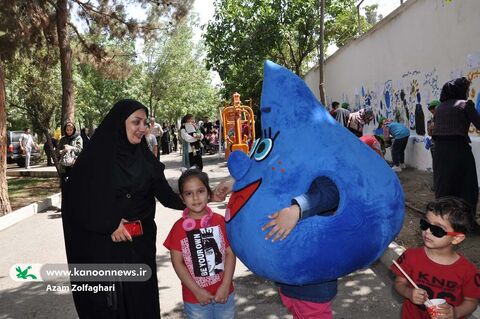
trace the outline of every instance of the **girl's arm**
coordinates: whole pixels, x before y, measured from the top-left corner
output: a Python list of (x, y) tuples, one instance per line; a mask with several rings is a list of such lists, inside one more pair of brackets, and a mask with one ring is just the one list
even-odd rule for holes
[(397, 276), (395, 280), (395, 288), (398, 293), (405, 298), (409, 299), (412, 303), (419, 305), (422, 305), (426, 300), (428, 296), (426, 291), (422, 289), (418, 289), (410, 288), (407, 279), (403, 277), (399, 276)]
[(179, 251), (171, 249), (170, 251), (172, 264), (177, 275), (181, 281), (195, 296), (199, 302), (199, 303), (203, 305), (211, 303), (214, 298), (214, 296), (210, 294), (207, 290), (198, 286), (191, 276), (187, 268), (184, 263), (182, 253)]
[(236, 257), (231, 248), (232, 247), (227, 247), (225, 253), (225, 263), (224, 276), (221, 284), (217, 290), (215, 297), (215, 301), (219, 303), (226, 303), (228, 298), (236, 263)]

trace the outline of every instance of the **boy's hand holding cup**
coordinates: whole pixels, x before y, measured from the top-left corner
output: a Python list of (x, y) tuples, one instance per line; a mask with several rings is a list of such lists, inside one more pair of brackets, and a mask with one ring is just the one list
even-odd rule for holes
[(434, 319), (447, 318), (454, 318), (454, 315), (452, 306), (446, 303), (446, 300), (441, 298), (436, 298), (438, 299), (431, 299), (425, 302), (425, 306), (430, 317), (430, 318)]

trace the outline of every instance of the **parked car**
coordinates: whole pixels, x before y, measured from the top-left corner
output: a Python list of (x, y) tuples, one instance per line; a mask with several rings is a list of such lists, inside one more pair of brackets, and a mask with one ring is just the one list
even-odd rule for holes
[[(25, 156), (20, 149), (20, 145), (19, 140), (21, 136), (24, 132), (22, 131), (7, 131), (7, 162), (8, 164), (12, 163), (16, 163), (19, 167), (25, 167)], [(33, 163), (39, 161), (41, 155), (39, 151), (33, 148), (31, 154), (31, 162)], [(35, 141), (35, 136), (34, 139)]]

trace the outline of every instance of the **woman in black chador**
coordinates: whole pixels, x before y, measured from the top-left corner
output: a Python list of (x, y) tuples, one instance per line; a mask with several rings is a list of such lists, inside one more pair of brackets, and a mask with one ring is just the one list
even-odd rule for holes
[(433, 169), (435, 192), (436, 199), (446, 196), (457, 196), (467, 201), (471, 207), (472, 227), (478, 229), (475, 223), (478, 194), (478, 185), (475, 160), (471, 149), (468, 131), (471, 123), (480, 130), (480, 116), (471, 100), (467, 100), (470, 86), (470, 81), (464, 77), (446, 82), (442, 88), (440, 99), (440, 104), (435, 108), (433, 138), (435, 142), (434, 165)]
[[(160, 310), (156, 271), (156, 248), (155, 197), (165, 206), (181, 210), (185, 207), (178, 195), (172, 191), (164, 176), (164, 165), (157, 160), (149, 150), (144, 136), (148, 114), (147, 108), (139, 102), (132, 100), (122, 100), (116, 103), (97, 129), (90, 142), (89, 147), (80, 154), (65, 186), (65, 200), (62, 212), (67, 257), (69, 264), (101, 263), (114, 264), (146, 264), (152, 269), (152, 277), (146, 282), (128, 282), (124, 281), (93, 283), (79, 282), (72, 278), (74, 284), (105, 285), (114, 285), (114, 291), (86, 292), (72, 292), (79, 318), (160, 318)], [(125, 221), (141, 220), (144, 234), (132, 238), (123, 225)]]

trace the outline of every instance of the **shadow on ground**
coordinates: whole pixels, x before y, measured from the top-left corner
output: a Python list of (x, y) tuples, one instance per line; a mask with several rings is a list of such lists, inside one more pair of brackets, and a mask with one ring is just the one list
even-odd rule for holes
[[(236, 318), (241, 319), (263, 318), (276, 319), (293, 318), (281, 304), (276, 288), (271, 282), (263, 279), (251, 273), (250, 275), (234, 278), (235, 292), (236, 310), (237, 314)], [(162, 318), (167, 319), (172, 319), (183, 318), (183, 305), (180, 301), (171, 312), (162, 313)]]
[[(70, 292), (57, 292), (47, 291), (47, 284), (43, 282), (33, 282), (28, 284), (24, 283), (17, 287), (9, 289), (1, 290), (0, 295), (0, 319), (20, 318), (24, 319), (31, 318), (42, 318), (63, 319), (78, 318), (74, 306), (72, 296)], [(58, 285), (65, 285), (65, 283), (58, 283)], [(44, 307), (40, 305), (48, 305), (48, 307)]]

